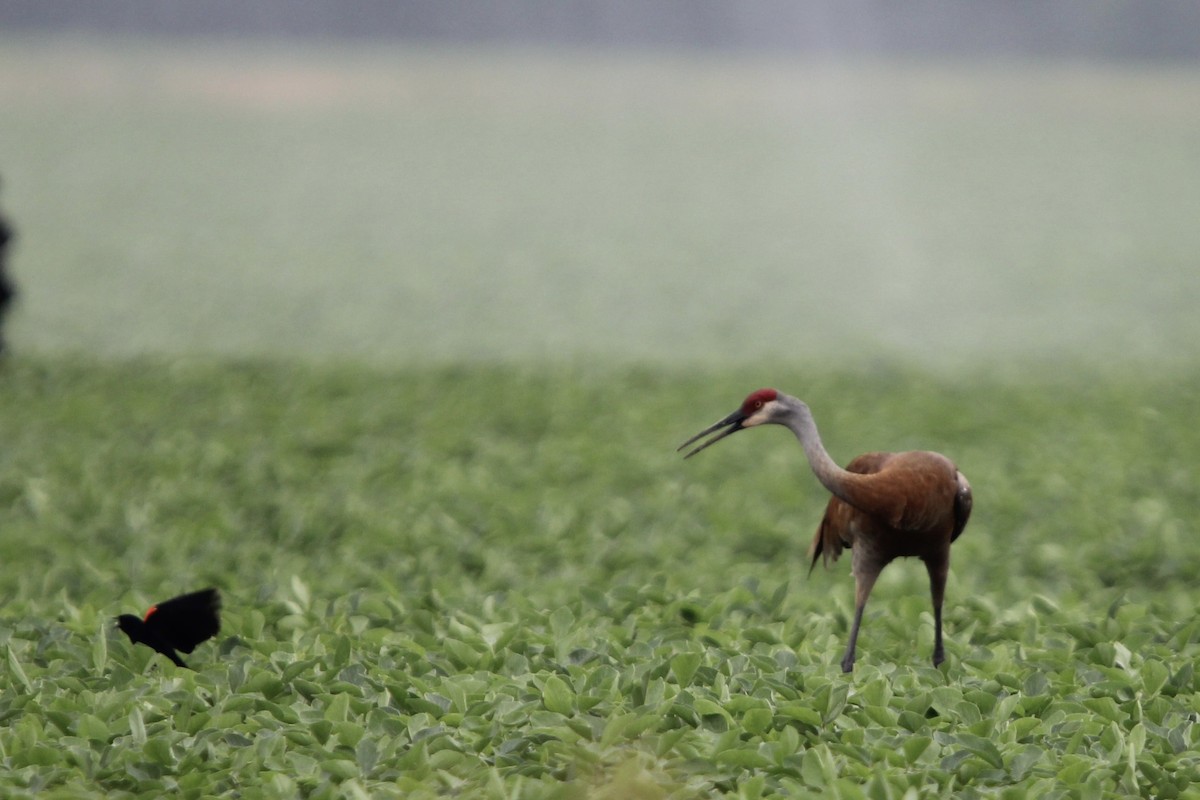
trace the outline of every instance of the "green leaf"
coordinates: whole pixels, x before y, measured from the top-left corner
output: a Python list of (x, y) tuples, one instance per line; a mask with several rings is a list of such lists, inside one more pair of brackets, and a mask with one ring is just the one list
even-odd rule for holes
[(1018, 782), (1024, 779), (1029, 771), (1047, 752), (1044, 748), (1034, 745), (1025, 745), (1010, 757), (1008, 768), (1013, 780)]
[(790, 725), (780, 729), (775, 745), (777, 757), (780, 762), (799, 751), (801, 744), (800, 735), (796, 729)]
[(469, 758), (464, 754), (454, 749), (443, 749), (429, 755), (429, 764), (431, 768), (438, 770), (452, 770), (460, 767)]
[(9, 672), (24, 689), (28, 693), (33, 693), (33, 687), (10, 643), (6, 645), (7, 651), (7, 657)]
[(244, 633), (243, 635), (253, 641), (257, 641), (262, 639), (266, 621), (265, 615), (259, 609), (249, 609), (245, 614), (243, 619)]
[(136, 704), (131, 710), (129, 715), (130, 731), (131, 738), (136, 745), (140, 746), (144, 745), (147, 739), (147, 735), (144, 720), (140, 709)]
[(738, 788), (738, 800), (758, 800), (764, 796), (766, 789), (766, 777), (763, 775), (756, 775), (739, 783)]
[(567, 639), (574, 630), (576, 621), (575, 616), (569, 607), (564, 606), (560, 606), (552, 612), (549, 620), (551, 631), (556, 641), (563, 641)]
[(339, 793), (348, 800), (371, 800), (372, 794), (356, 779), (352, 778), (340, 784), (338, 788)]
[(679, 686), (684, 687), (689, 686), (698, 668), (702, 662), (702, 654), (697, 652), (684, 652), (673, 657), (670, 662), (670, 667)]
[(623, 737), (624, 732), (629, 726), (631, 722), (637, 718), (636, 714), (617, 714), (610, 716), (604, 726), (599, 742), (601, 748), (609, 748)]
[(843, 680), (828, 685), (818, 694), (819, 702), (823, 701), (822, 721), (828, 725), (840, 716), (847, 702), (849, 684)]
[(750, 627), (741, 632), (743, 637), (748, 642), (755, 643), (778, 644), (780, 639), (776, 631), (765, 627)]
[(1139, 670), (1144, 692), (1149, 696), (1157, 695), (1166, 683), (1170, 675), (1168, 667), (1156, 659), (1146, 659)]
[(286, 798), (295, 798), (298, 794), (296, 785), (290, 776), (276, 772), (270, 775), (265, 784), (268, 798), (283, 800)]
[(819, 729), (823, 725), (821, 715), (816, 709), (798, 702), (791, 702), (780, 705), (775, 713), (782, 718), (793, 720)]
[(992, 710), (991, 714), (994, 719), (999, 722), (1005, 722), (1009, 720), (1020, 703), (1022, 699), (1019, 694), (1012, 694), (1001, 697)]
[(290, 583), (293, 594), (300, 609), (304, 611), (309, 610), (311, 603), (311, 596), (309, 588), (299, 576), (300, 575), (292, 575)]
[(1036, 697), (1044, 694), (1049, 691), (1049, 682), (1044, 673), (1039, 670), (1035, 670), (1028, 675), (1024, 683), (1023, 690), (1023, 694)]
[(335, 664), (344, 665), (349, 663), (352, 651), (352, 643), (350, 637), (344, 635), (338, 637), (334, 657)]
[(697, 713), (703, 716), (721, 716), (727, 720), (731, 720), (730, 715), (724, 707), (708, 698), (699, 697), (694, 699), (692, 707)]
[(982, 737), (965, 734), (959, 734), (956, 738), (959, 744), (971, 753), (980, 757), (991, 766), (1000, 769), (1004, 769), (1004, 761), (995, 743)]
[(1034, 609), (1041, 614), (1050, 615), (1054, 615), (1059, 613), (1060, 609), (1059, 605), (1052, 599), (1042, 594), (1036, 594), (1031, 598), (1031, 602)]
[(333, 729), (340, 744), (351, 749), (356, 748), (365, 735), (365, 728), (360, 724), (356, 722), (348, 720), (343, 722), (334, 723)]
[(102, 622), (99, 628), (98, 634), (94, 637), (92, 649), (92, 664), (97, 673), (103, 673), (107, 667), (108, 661), (108, 636), (110, 625), (106, 622)]
[(350, 699), (349, 694), (338, 694), (333, 696), (325, 710), (323, 715), (325, 720), (334, 723), (342, 722), (346, 721), (349, 715), (349, 709)]
[(1144, 750), (1147, 738), (1147, 730), (1143, 724), (1139, 723), (1129, 730), (1126, 741), (1131, 762), (1139, 758)]
[(285, 683), (291, 682), (294, 679), (302, 674), (309, 673), (318, 661), (317, 659), (307, 659), (292, 662), (284, 667), (280, 675), (280, 680)]
[(168, 769), (173, 766), (174, 760), (170, 743), (166, 737), (159, 737), (150, 737), (145, 743), (142, 749), (143, 753), (149, 761)]
[(897, 717), (897, 724), (904, 729), (914, 733), (928, 727), (928, 721), (924, 715), (908, 710), (904, 710), (899, 713)]
[(108, 741), (110, 735), (108, 725), (95, 715), (85, 713), (79, 717), (76, 728), (77, 735), (83, 738), (93, 741), (104, 742)]
[(716, 763), (730, 766), (734, 766), (744, 769), (761, 769), (771, 766), (771, 761), (756, 750), (748, 747), (740, 747), (726, 749), (715, 754), (714, 759)]
[(833, 764), (833, 759), (825, 744), (805, 751), (801, 761), (801, 776), (805, 784), (810, 788), (818, 791), (824, 789), (836, 776), (836, 770)]
[(892, 695), (891, 688), (887, 680), (880, 678), (867, 682), (858, 688), (857, 693), (864, 705), (884, 707), (890, 703)]
[(473, 668), (479, 663), (480, 657), (476, 650), (469, 645), (459, 640), (451, 638), (444, 638), (441, 643), (446, 652), (450, 655), (454, 662), (462, 667)]
[(309, 730), (319, 744), (324, 745), (326, 744), (333, 732), (333, 722), (327, 719), (322, 719), (311, 723), (309, 726)]
[(547, 710), (564, 715), (569, 715), (573, 712), (574, 694), (570, 687), (556, 675), (551, 675), (544, 681), (542, 692), (544, 704)]
[(929, 747), (932, 743), (932, 738), (922, 735), (905, 737), (902, 743), (901, 749), (908, 764), (915, 764), (917, 760)]
[(741, 726), (748, 733), (755, 735), (760, 735), (771, 728), (774, 720), (774, 716), (771, 710), (767, 708), (755, 708), (747, 711), (741, 718)]
[(1122, 724), (1127, 720), (1129, 715), (1120, 709), (1115, 700), (1110, 697), (1100, 697), (1098, 698), (1088, 698), (1083, 701), (1083, 705), (1096, 714), (1105, 719), (1113, 722)]

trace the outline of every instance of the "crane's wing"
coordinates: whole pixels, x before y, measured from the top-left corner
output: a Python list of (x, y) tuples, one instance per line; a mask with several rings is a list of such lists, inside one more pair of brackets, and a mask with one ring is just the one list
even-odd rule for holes
[[(856, 525), (876, 523), (861, 511), (836, 497), (831, 497), (809, 550), (811, 572), (820, 557), (826, 566), (838, 559), (844, 549), (852, 546)], [(871, 474), (880, 471), (893, 454), (883, 452), (873, 452), (858, 456), (847, 465), (847, 471), (859, 474)]]

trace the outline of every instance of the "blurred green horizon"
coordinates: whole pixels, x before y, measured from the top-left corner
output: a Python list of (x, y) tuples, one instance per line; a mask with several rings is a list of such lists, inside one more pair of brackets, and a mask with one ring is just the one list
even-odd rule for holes
[(1102, 365), (1194, 364), (1200, 328), (1200, 182), (1200, 69), (1175, 65), (792, 59), (771, 56), (627, 53), (554, 50), (25, 37), (0, 39), (0, 207), (19, 233), (9, 264), (23, 293), (8, 330), (14, 351), (124, 357), (141, 355), (345, 359), (390, 363), (596, 359), (681, 364), (753, 361), (903, 363), (929, 367), (1068, 361)]

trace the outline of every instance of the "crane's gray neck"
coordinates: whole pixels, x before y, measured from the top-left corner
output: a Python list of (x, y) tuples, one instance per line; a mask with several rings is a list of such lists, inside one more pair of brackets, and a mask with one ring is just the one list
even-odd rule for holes
[(824, 447), (813, 416), (808, 406), (797, 398), (781, 394), (777, 400), (788, 410), (778, 421), (787, 427), (795, 434), (801, 445), (816, 477), (830, 492), (840, 497), (844, 494), (841, 485), (845, 473), (830, 456)]

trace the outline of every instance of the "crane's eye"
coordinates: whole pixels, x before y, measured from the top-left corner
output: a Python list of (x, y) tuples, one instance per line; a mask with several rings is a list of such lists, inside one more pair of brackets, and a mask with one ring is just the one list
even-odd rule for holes
[(755, 402), (755, 409), (761, 409), (763, 406), (763, 400), (759, 400)]

